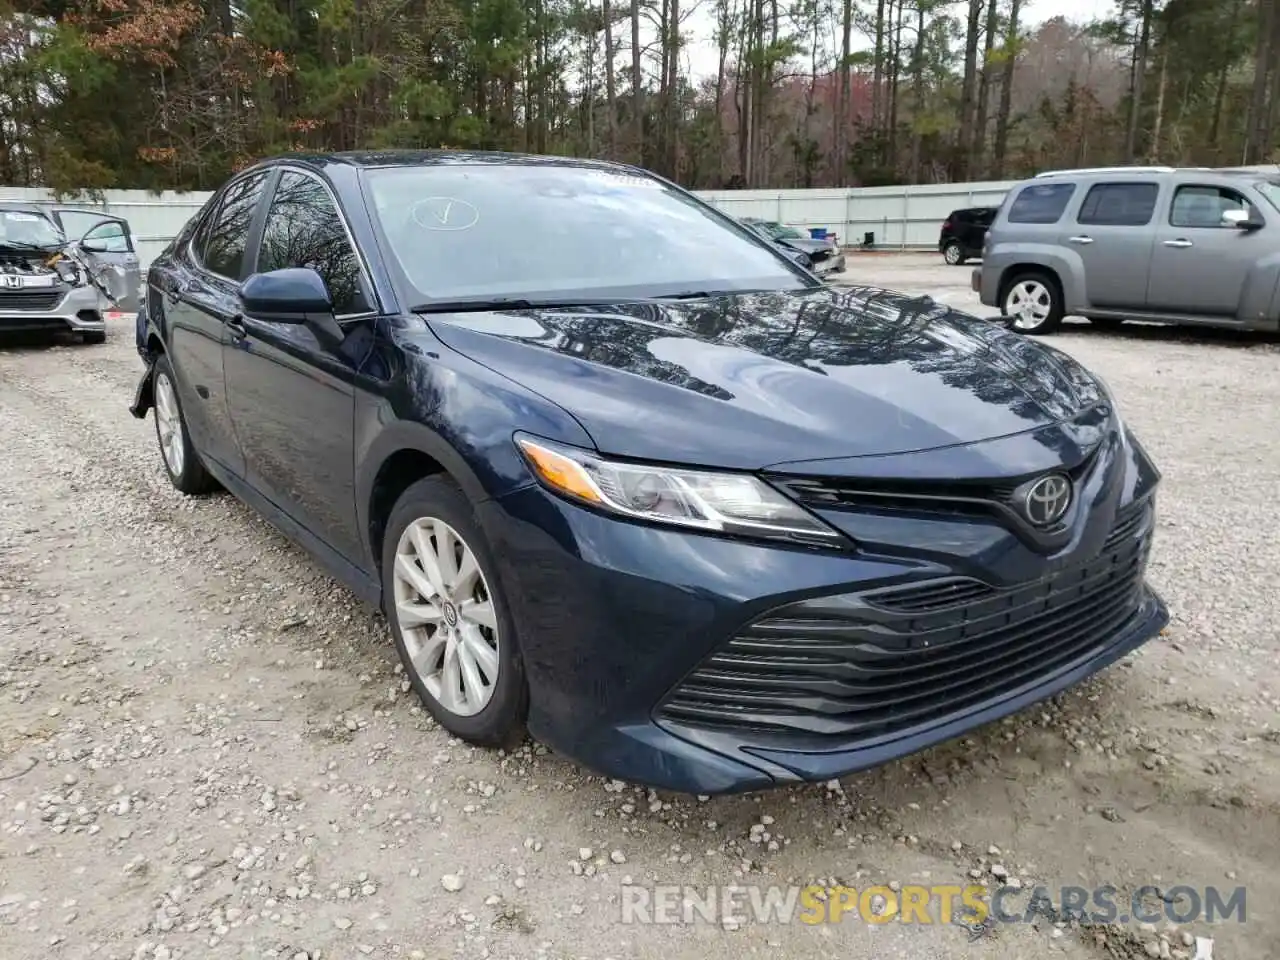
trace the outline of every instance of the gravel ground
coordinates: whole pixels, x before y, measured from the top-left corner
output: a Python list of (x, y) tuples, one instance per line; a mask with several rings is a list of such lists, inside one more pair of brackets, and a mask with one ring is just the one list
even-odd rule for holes
[[(578, 958), (738, 960), (745, 956), (1012, 960), (1190, 956), (1183, 933), (1214, 937), (1215, 960), (1273, 959), (1280, 923), (1271, 906), (1280, 895), (1280, 662), (1276, 480), (1280, 464), (1278, 348), (1260, 339), (1142, 329), (1104, 334), (1079, 325), (1053, 339), (1103, 373), (1166, 475), (1152, 577), (1174, 611), (1167, 634), (1085, 686), (997, 726), (841, 783), (707, 801), (646, 791), (593, 776), (531, 743), (507, 756), (471, 749), (433, 726), (406, 691), (384, 624), (257, 517), (226, 495), (187, 501), (166, 484), (150, 423), (134, 422), (125, 409), (140, 370), (128, 329), (114, 330), (105, 346), (29, 344), (0, 348), (0, 756), (0, 951), (7, 960), (58, 958)], [(1150, 928), (1041, 923), (970, 931), (958, 925), (775, 924), (643, 926), (619, 922), (623, 884), (962, 883), (1004, 875), (1034, 885), (1247, 887), (1247, 923)], [(878, 282), (971, 307), (967, 270), (918, 256), (853, 256), (844, 281)]]

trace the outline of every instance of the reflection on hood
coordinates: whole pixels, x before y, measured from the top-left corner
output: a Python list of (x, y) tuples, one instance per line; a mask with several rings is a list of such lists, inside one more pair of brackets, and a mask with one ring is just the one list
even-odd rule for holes
[[(870, 288), (820, 288), (804, 291), (722, 295), (705, 299), (432, 316), (428, 321), (443, 341), (556, 402), (579, 420), (605, 452), (696, 462), (776, 463), (783, 460), (874, 455), (921, 450), (1002, 437), (1068, 421), (1107, 400), (1096, 380), (1070, 357), (1050, 347), (932, 301)], [(672, 449), (678, 438), (688, 438), (690, 450)]]

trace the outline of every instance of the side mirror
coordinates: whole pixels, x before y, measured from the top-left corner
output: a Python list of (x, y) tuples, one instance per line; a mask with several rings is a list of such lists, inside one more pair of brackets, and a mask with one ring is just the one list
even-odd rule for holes
[(346, 334), (334, 318), (332, 301), (323, 278), (312, 268), (285, 268), (269, 272), (252, 274), (242, 285), (241, 298), (245, 315), (252, 318), (274, 323), (307, 325), (321, 339), (333, 344), (341, 343)]
[(1233, 209), (1224, 211), (1221, 218), (1223, 225), (1243, 230), (1254, 230), (1261, 229), (1265, 224), (1255, 211), (1242, 209)]
[(105, 240), (99, 239), (82, 239), (79, 245), (83, 250), (93, 253), (105, 253), (110, 252), (109, 245)]

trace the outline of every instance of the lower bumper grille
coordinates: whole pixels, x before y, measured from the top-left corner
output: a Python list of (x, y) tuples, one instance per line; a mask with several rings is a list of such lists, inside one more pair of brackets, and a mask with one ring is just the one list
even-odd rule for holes
[(62, 291), (50, 291), (15, 293), (0, 293), (0, 313), (8, 312), (29, 311), (45, 312), (54, 308), (59, 302), (63, 296)]
[(970, 579), (952, 578), (858, 595), (816, 599), (781, 608), (747, 626), (682, 681), (659, 708), (658, 717), (691, 726), (844, 741), (869, 739), (937, 721), (1052, 676), (1108, 644), (1140, 608), (1154, 510), (1146, 503), (1121, 517), (1100, 554), (1092, 560), (1031, 583), (1000, 589)]

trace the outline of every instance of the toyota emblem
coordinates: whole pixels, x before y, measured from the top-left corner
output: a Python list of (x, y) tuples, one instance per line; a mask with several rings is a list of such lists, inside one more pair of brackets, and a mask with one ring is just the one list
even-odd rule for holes
[(1061, 474), (1051, 474), (1038, 479), (1027, 488), (1023, 500), (1023, 509), (1029, 521), (1037, 527), (1047, 527), (1061, 520), (1070, 507), (1072, 499), (1071, 481)]

